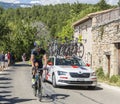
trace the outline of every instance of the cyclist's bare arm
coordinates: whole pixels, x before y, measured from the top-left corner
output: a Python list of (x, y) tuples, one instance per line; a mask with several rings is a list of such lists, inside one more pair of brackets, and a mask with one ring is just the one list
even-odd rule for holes
[(46, 54), (44, 55), (43, 55), (44, 67), (45, 69), (47, 66), (47, 58)]

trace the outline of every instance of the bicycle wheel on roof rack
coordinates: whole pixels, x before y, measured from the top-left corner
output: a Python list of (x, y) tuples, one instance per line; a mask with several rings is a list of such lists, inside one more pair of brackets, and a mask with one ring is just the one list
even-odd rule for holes
[(78, 43), (77, 52), (77, 56), (81, 58), (83, 57), (84, 53), (84, 45), (82, 43)]
[(64, 45), (62, 46), (61, 47), (59, 51), (59, 55), (62, 56), (64, 55), (65, 46)]
[(62, 47), (62, 46), (63, 45), (59, 44), (57, 50), (57, 55), (60, 56), (61, 54), (60, 55), (60, 51)]
[(52, 43), (50, 44), (49, 44), (48, 48), (49, 46), (48, 51), (48, 53), (51, 57), (53, 53), (53, 48)]
[(64, 51), (65, 56), (71, 56), (70, 51), (70, 46), (68, 46), (67, 48), (66, 46), (65, 53)]

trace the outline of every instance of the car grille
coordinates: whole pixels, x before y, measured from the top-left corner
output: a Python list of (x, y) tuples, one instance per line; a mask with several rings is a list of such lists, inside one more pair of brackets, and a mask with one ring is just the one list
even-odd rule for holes
[(59, 82), (61, 82), (69, 84), (93, 84), (93, 81), (71, 81), (59, 80)]
[(79, 73), (81, 74), (77, 73), (70, 73), (70, 76), (74, 78), (89, 78), (90, 77), (90, 73)]

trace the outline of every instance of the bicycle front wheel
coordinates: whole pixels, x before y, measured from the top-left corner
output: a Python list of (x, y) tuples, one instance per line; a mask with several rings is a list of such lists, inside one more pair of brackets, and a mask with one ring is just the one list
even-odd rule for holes
[(37, 96), (37, 84), (36, 82), (34, 86), (33, 87), (32, 85), (33, 89), (34, 96)]
[(40, 75), (38, 82), (38, 96), (40, 103), (42, 100), (42, 80)]

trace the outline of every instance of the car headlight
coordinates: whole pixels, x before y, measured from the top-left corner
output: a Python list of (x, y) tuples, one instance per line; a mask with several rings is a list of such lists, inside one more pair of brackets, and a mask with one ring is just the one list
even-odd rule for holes
[(97, 73), (93, 72), (92, 71), (91, 76), (96, 76), (96, 74)]
[(57, 71), (58, 75), (66, 75), (68, 73), (63, 71), (58, 71), (58, 73)]

